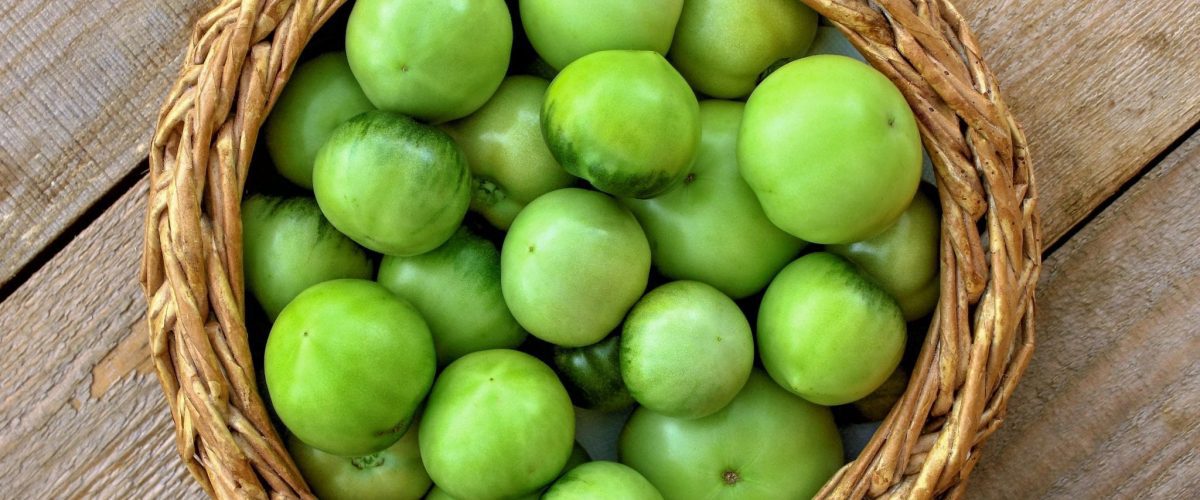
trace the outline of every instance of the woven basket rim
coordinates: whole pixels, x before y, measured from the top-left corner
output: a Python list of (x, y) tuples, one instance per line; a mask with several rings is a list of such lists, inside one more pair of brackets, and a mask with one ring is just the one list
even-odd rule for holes
[[(1034, 347), (1035, 289), (1041, 266), (1042, 234), (1028, 142), (1003, 99), (966, 20), (949, 0), (802, 0), (840, 30), (872, 65), (896, 84), (916, 114), (924, 145), (934, 163), (941, 210), (941, 297), (907, 389), (858, 458), (842, 468), (817, 495), (823, 498), (895, 496), (911, 498), (961, 497), (985, 441), (1000, 427), (1009, 398), (1027, 366)], [(175, 425), (175, 444), (185, 466), (209, 495), (224, 498), (313, 497), (267, 415), (255, 382), (255, 369), (247, 340), (242, 272), (240, 200), (260, 126), (287, 80), (306, 43), (346, 0), (278, 1), (223, 0), (195, 23), (183, 68), (163, 104), (150, 150), (150, 184), (141, 279), (147, 299), (151, 352)]]

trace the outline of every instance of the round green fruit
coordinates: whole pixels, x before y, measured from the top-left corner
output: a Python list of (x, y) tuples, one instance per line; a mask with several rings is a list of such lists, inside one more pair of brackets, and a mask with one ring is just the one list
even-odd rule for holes
[(265, 347), (264, 371), (271, 402), (284, 425), (300, 440), (324, 452), (344, 456), (363, 456), (388, 448), (403, 436), (433, 382), (436, 362), (432, 339), (427, 326), (415, 308), (373, 281), (343, 279), (320, 283), (304, 291), (283, 309), (272, 328)]
[(500, 84), (507, 70), (513, 41), (512, 23), (506, 3), (501, 0), (357, 0), (346, 25), (346, 50), (349, 64), (367, 97), (378, 108), (412, 116), (436, 123), (467, 116), (484, 104)]
[(450, 237), (462, 222), (470, 201), (471, 180), (464, 155), (449, 136), (436, 128), (418, 123), (405, 116), (383, 111), (371, 111), (357, 116), (336, 129), (318, 154), (314, 171), (314, 191), (321, 210), (335, 227), (361, 245), (383, 254), (403, 256), (420, 254), (438, 247)]
[(647, 287), (650, 265), (650, 248), (645, 236), (633, 215), (610, 197), (598, 192), (569, 188), (549, 193), (535, 200), (519, 213), (506, 237), (501, 252), (501, 281), (504, 298), (515, 318), (531, 335), (560, 346), (577, 347), (596, 343), (616, 328)]
[(526, 333), (515, 320), (505, 304), (500, 285), (500, 253), (491, 242), (471, 233), (465, 227), (459, 229), (448, 241), (433, 251), (410, 257), (386, 256), (380, 265), (378, 281), (391, 292), (413, 304), (429, 324), (440, 366), (471, 352), (495, 348), (517, 347), (526, 337)]
[(770, 75), (754, 91), (748, 100), (738, 143), (738, 158), (741, 175), (755, 192), (768, 218), (777, 226), (800, 239), (825, 244), (849, 243), (869, 238), (889, 227), (908, 205), (916, 191), (921, 173), (921, 146), (915, 118), (902, 94), (882, 73), (858, 61), (842, 56), (820, 55), (792, 61)]
[(572, 62), (586, 55), (603, 50), (645, 50), (665, 54), (671, 45), (672, 37), (685, 2), (681, 0), (662, 0), (650, 2), (643, 0), (519, 0), (521, 21), (531, 43), (539, 55), (555, 69), (562, 69)]
[(659, 414), (643, 407), (634, 412), (619, 438), (620, 460), (641, 473), (669, 500), (718, 499), (788, 500), (812, 497), (842, 464), (841, 440), (829, 409), (807, 402), (785, 391), (760, 372), (755, 371), (733, 401), (721, 411), (700, 419), (680, 419)]
[(936, 304), (939, 290), (939, 252), (940, 222), (937, 209), (928, 196), (919, 191), (912, 202), (895, 223), (883, 232), (869, 239), (845, 245), (829, 245), (826, 250), (852, 261), (898, 302), (906, 320), (911, 321), (929, 314)]
[(648, 480), (635, 470), (623, 464), (607, 461), (593, 461), (576, 467), (570, 470), (555, 482), (542, 497), (543, 500), (662, 500), (662, 496)]
[(633, 398), (644, 407), (661, 414), (682, 418), (698, 418), (717, 412), (736, 396), (750, 375), (754, 359), (754, 342), (750, 326), (737, 304), (712, 286), (693, 281), (676, 281), (661, 286), (646, 294), (629, 313), (622, 330), (620, 359), (621, 375)]
[(307, 445), (293, 436), (289, 436), (287, 444), (290, 453), (314, 493), (324, 500), (417, 500), (429, 490), (432, 483), (423, 466), (419, 452), (417, 433), (418, 425), (412, 425), (400, 440), (382, 451), (359, 457), (344, 457), (327, 453)]
[(531, 356), (517, 351), (499, 349), (471, 353), (450, 364), (438, 378), (430, 394), (421, 424), (419, 438), (421, 455), (429, 475), (440, 488), (454, 497), (476, 499), (502, 499), (528, 494), (551, 482), (562, 470), (572, 452), (574, 431), (574, 415), (569, 396), (550, 368)]
[(321, 55), (299, 66), (293, 73), (265, 123), (265, 143), (273, 163), (281, 175), (301, 187), (311, 189), (313, 164), (318, 151), (335, 128), (356, 115), (374, 109), (351, 72), (345, 54), (340, 52)]
[[(580, 465), (591, 461), (591, 457), (588, 454), (578, 442), (576, 442), (566, 464), (563, 468), (562, 474)], [(426, 495), (425, 500), (457, 500), (435, 485), (431, 491)], [(547, 487), (516, 498), (515, 500), (538, 500)]]
[(751, 93), (763, 72), (779, 61), (799, 58), (805, 55), (817, 29), (817, 14), (803, 3), (793, 0), (744, 0), (737, 2), (723, 2), (719, 0), (688, 0), (684, 4), (668, 58), (699, 93), (719, 98), (741, 98)]
[(845, 404), (863, 398), (881, 385), (899, 364), (906, 341), (906, 327), (899, 307), (887, 293), (859, 273), (852, 264), (833, 254), (818, 252), (804, 256), (785, 267), (769, 286), (762, 299), (758, 317), (758, 346), (763, 365), (778, 383), (792, 392), (814, 403), (825, 405)]
[(465, 153), (473, 178), (472, 210), (481, 213), (494, 227), (507, 230), (516, 215), (526, 204), (545, 193), (572, 185), (576, 179), (565, 171), (552, 156), (542, 136), (540, 112), (549, 81), (532, 76), (513, 76), (506, 79), (488, 102), (474, 114), (448, 125), (447, 129)]
[(796, 257), (805, 243), (778, 228), (769, 221), (754, 193), (739, 174), (736, 153), (737, 139), (744, 109), (743, 102), (707, 100), (700, 102), (701, 140), (695, 161), (685, 178), (678, 186), (654, 198), (643, 200), (625, 198), (621, 200), (638, 218), (651, 244), (653, 264), (665, 275), (675, 279), (697, 280), (712, 285), (732, 298), (739, 299), (756, 293), (765, 287), (779, 270)]
[(247, 287), (271, 320), (275, 319), (283, 308), (300, 293), (312, 285), (337, 278), (370, 279), (374, 266), (364, 250), (334, 228), (323, 216), (316, 202), (310, 198), (282, 198), (260, 195), (254, 195), (244, 201), (242, 207), (244, 272)]
[(542, 110), (543, 133), (552, 154), (569, 173), (588, 181), (599, 190), (621, 197), (648, 198), (666, 191), (681, 180), (694, 159), (700, 138), (699, 111), (697, 100), (685, 81), (660, 54), (648, 51), (611, 50), (589, 54), (570, 64), (551, 82)]
[(620, 335), (612, 335), (592, 345), (572, 348), (555, 347), (553, 357), (555, 370), (570, 395), (574, 405), (581, 408), (607, 412), (619, 411), (629, 408), (634, 402), (625, 385), (621, 376), (619, 357), (620, 351)]

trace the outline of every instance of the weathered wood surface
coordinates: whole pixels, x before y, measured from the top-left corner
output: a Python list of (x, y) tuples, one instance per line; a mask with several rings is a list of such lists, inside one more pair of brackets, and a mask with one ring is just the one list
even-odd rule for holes
[[(143, 355), (145, 334), (139, 325), (145, 307), (135, 281), (140, 244), (144, 180), (108, 210), (0, 305), (0, 332), (7, 334), (0, 350), (0, 483), (24, 497), (178, 498), (200, 495), (176, 459), (167, 409)], [(1041, 295), (1040, 350), (1012, 406), (1009, 423), (986, 449), (972, 492), (999, 498), (1024, 492), (1063, 495), (1125, 491), (1141, 477), (1158, 477), (1164, 495), (1196, 475), (1195, 439), (1186, 426), (1198, 414), (1186, 372), (1195, 380), (1196, 368), (1163, 347), (1139, 347), (1140, 343), (1173, 342), (1178, 350), (1197, 330), (1182, 322), (1200, 299), (1185, 288), (1153, 295), (1145, 288), (1175, 273), (1195, 284), (1195, 276), (1165, 265), (1149, 276), (1129, 260), (1104, 260), (1104, 250), (1072, 239), (1048, 262)], [(1197, 120), (1200, 110), (1200, 20), (1188, 2), (1149, 1), (1134, 8), (1121, 1), (1067, 2), (1060, 0), (961, 0), (1011, 103), (1033, 142), (1048, 244), (1081, 220)], [(0, 285), (140, 160), (155, 114), (186, 40), (185, 20), (204, 8), (206, 1), (116, 0), (99, 4), (18, 0), (0, 5), (0, 25), (7, 33), (0, 45), (0, 201)], [(1129, 250), (1155, 256), (1153, 239), (1180, 217), (1168, 217), (1141, 230), (1141, 242), (1125, 240)], [(1116, 324), (1130, 310), (1124, 334), (1101, 344), (1083, 339)], [(1108, 279), (1077, 283), (1106, 261), (1122, 270)], [(1129, 215), (1106, 215), (1105, 238), (1116, 239)], [(1188, 451), (1176, 460), (1163, 428), (1189, 443)], [(1194, 260), (1200, 250), (1176, 245), (1177, 261)], [(1182, 419), (1157, 415), (1155, 407), (1192, 411)], [(1142, 222), (1151, 220), (1154, 202), (1141, 201)], [(1118, 390), (1121, 383), (1135, 384), (1142, 392)], [(1047, 446), (1020, 436), (1036, 432)], [(1123, 284), (1120, 279), (1142, 280), (1143, 288)], [(1141, 420), (1119, 421), (1118, 416), (1140, 414)], [(1198, 184), (1195, 174), (1177, 182)], [(1107, 394), (1113, 400), (1093, 408)], [(1143, 366), (1135, 362), (1177, 363)], [(1079, 258), (1092, 266), (1071, 264)]]
[(7, 498), (178, 498), (199, 496), (202, 492), (181, 467), (174, 448), (172, 424), (147, 355), (144, 301), (136, 277), (147, 182), (142, 180), (0, 306), (0, 331), (6, 335), (0, 346), (0, 480)]
[(1200, 18), (1197, 1), (1155, 1), (1098, 0), (1086, 1), (1040, 0), (957, 0), (956, 4), (969, 15), (988, 62), (1001, 81), (1001, 88), (1030, 139), (1043, 215), (1045, 244), (1049, 246), (1098, 206), (1200, 119)]
[(1039, 344), (1034, 361), (1011, 400), (1008, 420), (984, 450), (984, 458), (972, 478), (971, 497), (1003, 499), (1040, 498), (1195, 498), (1200, 492), (1200, 310), (1200, 187), (1200, 134), (1196, 134), (1046, 260), (1039, 295)]
[(7, 0), (0, 2), (0, 120), (0, 236), (0, 287), (10, 280), (14, 274), (146, 157), (146, 148), (161, 101), (177, 73), (192, 22), (210, 3), (206, 1), (134, 0), (71, 1)]

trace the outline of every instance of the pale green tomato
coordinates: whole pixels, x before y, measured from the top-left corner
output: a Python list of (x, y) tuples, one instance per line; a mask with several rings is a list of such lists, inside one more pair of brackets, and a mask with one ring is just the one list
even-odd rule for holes
[(272, 327), (265, 349), (264, 368), (266, 383), (274, 409), (288, 430), (305, 443), (328, 453), (344, 456), (363, 456), (388, 448), (402, 437), (410, 425), (417, 408), (433, 384), (436, 362), (432, 339), (427, 326), (416, 309), (375, 282), (355, 279), (341, 279), (320, 283), (304, 291), (285, 307)]
[(591, 53), (606, 50), (646, 50), (665, 54), (671, 45), (672, 37), (685, 0), (519, 0), (521, 21), (531, 43), (539, 55), (555, 69), (562, 69), (575, 60)]
[(506, 237), (501, 252), (501, 283), (504, 297), (515, 318), (531, 335), (560, 346), (575, 347), (596, 343), (617, 327), (628, 311), (644, 292), (649, 278), (650, 250), (645, 236), (633, 215), (607, 195), (593, 191), (569, 188), (549, 193), (535, 200), (519, 213)]
[(556, 478), (573, 452), (574, 416), (569, 396), (550, 368), (530, 355), (511, 350), (497, 349), (471, 353), (450, 364), (439, 376), (431, 392), (420, 426), (420, 452), (429, 475), (440, 488), (454, 497), (469, 499), (505, 499), (532, 493)]
[(896, 299), (908, 321), (914, 320), (929, 314), (936, 304), (939, 290), (939, 251), (940, 221), (936, 207), (924, 193), (919, 191), (911, 204), (893, 225), (881, 233), (869, 239), (845, 245), (829, 245), (827, 251), (843, 256), (854, 263), (879, 285)]
[(903, 395), (908, 386), (909, 374), (900, 366), (876, 389), (865, 397), (855, 401), (851, 405), (861, 422), (875, 422), (883, 420)]
[(358, 114), (374, 109), (351, 72), (344, 53), (339, 52), (321, 55), (299, 66), (292, 74), (265, 123), (265, 143), (275, 167), (282, 176), (302, 187), (311, 189), (313, 164), (318, 151), (336, 127)]
[[(865, 63), (865, 58), (838, 29), (831, 26), (819, 26), (812, 44), (809, 49), (809, 55), (818, 55), (823, 54), (842, 55), (856, 59)], [(922, 180), (931, 184), (935, 183), (936, 178), (931, 159), (926, 150), (922, 147)]]
[(580, 465), (570, 470), (555, 482), (542, 497), (543, 500), (662, 500), (662, 496), (648, 480), (635, 470), (623, 464), (606, 461), (595, 461)]
[(629, 313), (622, 330), (620, 357), (621, 375), (630, 393), (639, 404), (658, 413), (681, 418), (699, 418), (718, 411), (737, 395), (750, 375), (754, 360), (754, 341), (749, 323), (735, 302), (711, 286), (696, 281), (676, 281), (661, 286), (646, 294)]
[(324, 500), (417, 500), (429, 490), (432, 483), (424, 468), (419, 453), (417, 433), (418, 426), (413, 423), (401, 439), (387, 449), (369, 455), (354, 457), (344, 457), (323, 452), (305, 444), (294, 436), (289, 436), (287, 444), (289, 451), (313, 492)]
[[(576, 442), (566, 464), (563, 469), (563, 473), (569, 471), (577, 466), (592, 461), (586, 450)], [(436, 486), (434, 486), (425, 497), (425, 500), (458, 500)], [(516, 500), (539, 500), (544, 489), (513, 499)]]
[(446, 127), (466, 155), (473, 176), (472, 210), (481, 213), (495, 227), (506, 230), (519, 211), (529, 202), (547, 192), (566, 187), (574, 183), (576, 179), (561, 167), (551, 154), (542, 136), (540, 113), (549, 81), (532, 76), (513, 76), (506, 79), (488, 102), (475, 113)]
[(804, 55), (813, 39), (817, 26), (817, 14), (801, 2), (794, 0), (742, 0), (735, 2), (716, 0), (688, 0), (684, 4), (668, 57), (680, 72), (699, 93), (720, 98), (741, 98), (751, 93), (763, 72), (780, 60), (798, 58)]
[(738, 143), (738, 158), (741, 175), (755, 192), (771, 222), (798, 238), (825, 244), (848, 243), (872, 237), (890, 226), (911, 202), (921, 176), (921, 145), (915, 117), (900, 91), (880, 72), (862, 63), (843, 56), (819, 55), (793, 61), (770, 75), (754, 91), (748, 100)]
[(464, 155), (447, 134), (431, 126), (418, 123), (405, 116), (383, 111), (371, 111), (357, 116), (336, 129), (317, 156), (314, 172), (314, 193), (322, 211), (334, 227), (365, 247), (384, 254), (404, 256), (424, 253), (443, 244), (460, 225), (469, 206), (471, 181)]
[(906, 328), (900, 309), (888, 294), (859, 273), (851, 263), (833, 254), (818, 252), (804, 256), (785, 267), (769, 286), (762, 299), (758, 317), (758, 346), (763, 365), (776, 381), (791, 392), (817, 404), (836, 405), (852, 402), (869, 394), (883, 383), (899, 364), (906, 342)]
[(242, 203), (244, 265), (246, 286), (272, 321), (296, 295), (315, 284), (338, 278), (352, 278), (369, 279), (373, 270), (372, 262), (364, 250), (338, 231), (325, 219), (315, 201), (310, 198), (281, 198), (255, 194)]
[(695, 162), (682, 182), (673, 189), (654, 198), (643, 200), (625, 198), (621, 200), (637, 217), (650, 241), (654, 266), (670, 278), (695, 280), (710, 284), (736, 300), (761, 291), (781, 268), (795, 258), (805, 243), (774, 226), (767, 218), (754, 193), (739, 174), (735, 147), (745, 104), (731, 101), (707, 100), (700, 103), (701, 140)]
[(804, 401), (781, 388), (760, 372), (755, 371), (735, 399), (720, 412), (698, 419), (680, 419), (658, 414), (643, 407), (635, 411), (619, 437), (620, 460), (641, 473), (669, 500), (715, 499), (790, 500), (812, 497), (842, 464), (842, 444), (829, 409)]
[(380, 265), (378, 281), (396, 295), (410, 301), (420, 312), (429, 325), (440, 365), (444, 365), (470, 352), (495, 348), (518, 347), (527, 335), (510, 313), (503, 299), (500, 282), (500, 254), (491, 242), (471, 233), (465, 227), (460, 229), (444, 244), (431, 252), (409, 257), (386, 256)]
[(662, 193), (682, 180), (695, 157), (700, 137), (699, 111), (697, 99), (685, 81), (660, 54), (652, 51), (614, 51), (594, 52), (573, 62), (554, 79), (547, 92), (541, 115), (544, 136), (552, 154), (567, 171), (588, 181), (599, 190), (621, 197), (647, 198)]
[(356, 0), (346, 27), (346, 50), (350, 66), (368, 98), (379, 108), (412, 116), (436, 123), (466, 116), (484, 104), (500, 84), (507, 70), (513, 41), (512, 23), (506, 3), (501, 0)]

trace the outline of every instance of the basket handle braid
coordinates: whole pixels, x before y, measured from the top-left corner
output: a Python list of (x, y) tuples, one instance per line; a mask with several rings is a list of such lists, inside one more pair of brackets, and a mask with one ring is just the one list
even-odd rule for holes
[(980, 458), (980, 447), (1001, 423), (1009, 396), (1027, 366), (1034, 346), (1034, 291), (1041, 264), (1042, 239), (1028, 142), (1000, 96), (995, 78), (983, 61), (981, 51), (962, 14), (947, 0), (803, 0), (838, 28), (872, 65), (896, 84), (914, 110), (926, 149), (933, 160), (942, 212), (941, 291), (939, 303), (908, 388), (857, 460), (845, 466), (817, 495), (824, 498), (899, 497), (906, 498), (959, 497), (965, 492), (966, 478)]
[(176, 430), (176, 447), (187, 468), (210, 496), (224, 498), (313, 497), (274, 428), (257, 389), (255, 370), (249, 349), (244, 318), (240, 208), (241, 197), (259, 128), (280, 92), (306, 43), (345, 0), (224, 0), (196, 22), (180, 74), (161, 109), (150, 153), (150, 186), (141, 277), (147, 298), (151, 350), (157, 374), (170, 406)]

